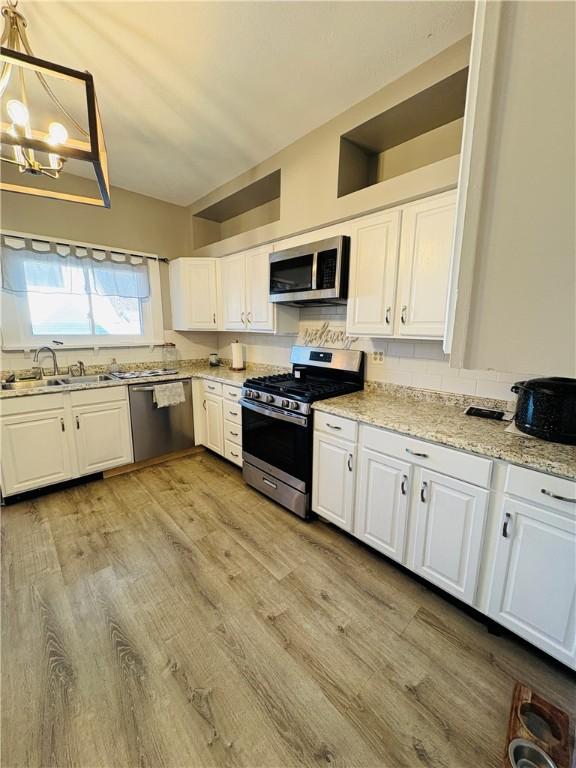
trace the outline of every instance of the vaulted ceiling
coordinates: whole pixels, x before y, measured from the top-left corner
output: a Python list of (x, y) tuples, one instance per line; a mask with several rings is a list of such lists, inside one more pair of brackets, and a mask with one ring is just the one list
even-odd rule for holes
[(21, 0), (19, 8), (28, 19), (29, 35), (36, 55), (78, 69), (86, 69), (94, 74), (106, 135), (112, 184), (181, 205), (189, 204), (219, 185), (240, 174), (471, 32), (473, 2), (390, 2), (166, 2), (37, 2)]

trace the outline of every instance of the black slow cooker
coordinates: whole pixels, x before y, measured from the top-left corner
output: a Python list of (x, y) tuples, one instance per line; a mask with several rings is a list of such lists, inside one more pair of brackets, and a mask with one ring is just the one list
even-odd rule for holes
[(514, 383), (510, 390), (518, 395), (515, 416), (515, 426), (525, 433), (550, 441), (572, 445), (576, 444), (576, 379), (557, 377), (548, 377)]

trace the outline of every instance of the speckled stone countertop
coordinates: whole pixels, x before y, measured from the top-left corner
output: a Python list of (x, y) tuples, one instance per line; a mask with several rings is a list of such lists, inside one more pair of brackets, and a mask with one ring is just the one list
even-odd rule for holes
[[(221, 365), (217, 367), (209, 367), (204, 359), (198, 363), (186, 363), (173, 374), (166, 374), (156, 377), (145, 376), (133, 378), (129, 380), (117, 379), (88, 383), (74, 383), (17, 390), (0, 390), (0, 400), (5, 399), (45, 394), (52, 394), (73, 391), (114, 387), (135, 384), (174, 381), (190, 378), (201, 378), (241, 386), (247, 377), (287, 371), (286, 368), (275, 366), (249, 366), (246, 370), (240, 371), (231, 370), (227, 365)], [(62, 378), (68, 378), (68, 374), (62, 374)]]
[(427, 398), (420, 400), (414, 397), (406, 397), (376, 389), (368, 388), (361, 392), (316, 402), (312, 407), (316, 410), (326, 412), (339, 416), (473, 453), (571, 479), (576, 479), (576, 447), (547, 442), (536, 438), (518, 436), (504, 431), (509, 422), (498, 422), (464, 415), (462, 406), (437, 402)]

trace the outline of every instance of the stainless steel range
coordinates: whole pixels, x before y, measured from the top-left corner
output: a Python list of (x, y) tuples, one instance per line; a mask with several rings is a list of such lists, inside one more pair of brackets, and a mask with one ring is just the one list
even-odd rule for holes
[(310, 516), (310, 504), (312, 469), (313, 412), (310, 405), (315, 401), (361, 390), (364, 385), (364, 352), (357, 351), (294, 346), (291, 353), (292, 373), (246, 379), (242, 392), (243, 477), (247, 483), (303, 518)]

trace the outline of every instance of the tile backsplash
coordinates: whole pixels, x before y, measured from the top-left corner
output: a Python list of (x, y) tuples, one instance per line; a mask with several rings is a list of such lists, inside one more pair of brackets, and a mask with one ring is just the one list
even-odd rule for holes
[[(418, 341), (359, 338), (351, 347), (367, 352), (366, 378), (371, 381), (396, 384), (423, 389), (504, 400), (513, 399), (510, 389), (512, 382), (543, 374), (459, 369), (451, 368), (440, 341)], [(345, 329), (345, 307), (320, 307), (301, 309), (299, 336), (278, 336), (263, 334), (216, 332), (183, 333), (165, 330), (165, 342), (175, 342), (180, 360), (207, 358), (211, 352), (218, 352), (222, 358), (231, 358), (230, 343), (237, 340), (244, 344), (244, 355), (246, 363), (288, 366), (291, 347), (301, 341), (305, 329), (321, 327), (327, 321), (334, 330)], [(145, 347), (107, 348), (102, 347), (96, 353), (92, 350), (58, 350), (59, 366), (64, 369), (81, 358), (87, 365), (108, 366), (114, 356), (120, 364), (155, 362), (162, 359), (161, 349)], [(1, 352), (0, 369), (4, 371), (28, 369), (32, 367), (32, 353), (16, 352)], [(52, 363), (49, 355), (41, 360), (47, 367)]]

